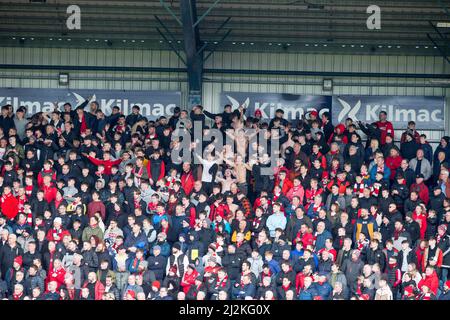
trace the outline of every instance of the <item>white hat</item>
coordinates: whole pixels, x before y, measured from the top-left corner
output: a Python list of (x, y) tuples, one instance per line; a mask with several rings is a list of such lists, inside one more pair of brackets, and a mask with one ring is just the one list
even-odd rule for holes
[(62, 224), (62, 219), (60, 217), (56, 217), (53, 222), (56, 223)]

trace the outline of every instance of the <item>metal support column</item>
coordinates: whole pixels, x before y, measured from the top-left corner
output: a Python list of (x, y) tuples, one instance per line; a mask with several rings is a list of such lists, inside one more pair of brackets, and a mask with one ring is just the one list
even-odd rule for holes
[(202, 94), (203, 61), (203, 50), (199, 50), (202, 46), (200, 39), (197, 21), (197, 17), (196, 0), (180, 0), (181, 19), (183, 26), (184, 46), (185, 50), (188, 78), (189, 91), (188, 100), (189, 105), (188, 108), (192, 108), (195, 104), (201, 104)]

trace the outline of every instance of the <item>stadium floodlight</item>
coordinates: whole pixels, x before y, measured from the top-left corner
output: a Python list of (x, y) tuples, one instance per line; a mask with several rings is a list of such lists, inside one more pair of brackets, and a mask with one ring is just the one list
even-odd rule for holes
[(450, 28), (450, 22), (439, 22), (435, 25), (439, 28)]

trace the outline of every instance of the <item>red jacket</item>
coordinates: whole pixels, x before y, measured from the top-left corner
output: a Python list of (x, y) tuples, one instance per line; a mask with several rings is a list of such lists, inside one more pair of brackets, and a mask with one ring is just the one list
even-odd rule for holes
[(210, 205), (210, 215), (209, 217), (210, 221), (214, 221), (217, 215), (220, 215), (222, 218), (227, 219), (230, 214), (230, 210), (227, 204), (223, 203), (221, 203), (216, 207), (214, 204)]
[(317, 188), (317, 190), (313, 190), (309, 188), (305, 191), (306, 203), (305, 208), (306, 210), (310, 203), (313, 203), (315, 197), (318, 195), (323, 193), (323, 191), (321, 188)]
[(418, 193), (419, 199), (423, 201), (425, 205), (428, 205), (429, 199), (429, 190), (427, 186), (422, 182), (423, 183), (419, 184), (413, 183), (410, 188), (410, 191), (417, 191)]
[(19, 210), (18, 209), (19, 202), (17, 198), (12, 195), (14, 194), (10, 193), (7, 195), (3, 195), (0, 199), (0, 207), (2, 214), (6, 216), (9, 219), (14, 219), (17, 215)]
[(47, 280), (47, 284), (52, 281), (56, 281), (57, 285), (57, 290), (59, 290), (60, 286), (64, 284), (64, 280), (66, 272), (64, 268), (61, 267), (59, 270), (55, 270), (54, 268), (51, 270), (50, 270), (46, 280)]
[(111, 160), (102, 160), (94, 158), (90, 156), (87, 156), (87, 157), (93, 164), (98, 165), (96, 166), (103, 165), (104, 167), (104, 174), (107, 175), (111, 175), (111, 170), (113, 166), (119, 165), (122, 161), (122, 159), (118, 159), (113, 161)]
[(391, 172), (390, 179), (394, 179), (395, 177), (396, 171), (400, 166), (403, 159), (400, 155), (396, 157), (389, 156), (387, 157), (385, 162), (388, 168), (390, 168)]
[[(293, 184), (288, 178), (284, 178), (286, 179), (284, 180), (281, 192), (285, 195), (293, 188)], [(279, 178), (276, 178), (275, 182), (275, 186), (280, 184), (280, 182)]]
[(70, 235), (70, 232), (66, 230), (61, 228), (60, 230), (62, 230), (58, 233), (59, 237), (59, 240), (56, 240), (54, 237), (54, 228), (52, 228), (48, 230), (46, 237), (47, 240), (50, 241), (61, 242), (63, 238), (67, 235)]
[[(95, 294), (95, 300), (102, 300), (103, 293), (105, 292), (105, 288), (103, 284), (99, 281), (97, 280), (94, 288)], [(88, 281), (87, 281), (83, 284), (83, 288), (86, 288), (88, 285)]]
[(300, 203), (303, 204), (304, 195), (305, 193), (304, 189), (302, 185), (300, 185), (296, 187), (294, 186), (287, 192), (286, 196), (289, 200), (291, 202), (294, 196), (298, 196), (300, 200)]
[(93, 201), (88, 204), (87, 213), (89, 218), (93, 217), (96, 212), (100, 212), (100, 215), (103, 221), (105, 220), (106, 214), (106, 210), (105, 206), (102, 201)]
[(56, 196), (57, 190), (51, 183), (49, 186), (42, 185), (42, 189), (44, 193), (44, 199), (49, 203), (50, 203), (55, 200)]
[(376, 126), (381, 130), (381, 143), (383, 146), (386, 142), (386, 137), (388, 134), (392, 136), (394, 136), (394, 129), (392, 123), (388, 121), (383, 122), (379, 121), (375, 122)]
[(53, 182), (54, 181), (56, 180), (56, 172), (52, 169), (48, 170), (44, 170), (44, 169), (40, 172), (39, 172), (37, 180), (38, 182), (38, 187), (42, 187), (43, 185), (43, 177), (44, 175), (48, 175), (51, 176)]
[(199, 274), (195, 269), (191, 274), (189, 274), (186, 272), (183, 277), (180, 285), (182, 286), (183, 290), (183, 291), (186, 295), (192, 285), (195, 283), (195, 280)]
[(412, 219), (416, 221), (417, 220), (421, 221), (420, 226), (420, 239), (424, 239), (425, 238), (425, 234), (427, 227), (427, 218), (425, 214), (422, 214), (418, 215), (415, 210), (413, 212)]
[(439, 285), (439, 280), (435, 270), (432, 274), (431, 276), (425, 276), (418, 284), (419, 289), (421, 289), (423, 285), (427, 285), (426, 286), (431, 289), (429, 290), (435, 294), (436, 296)]
[(296, 236), (296, 237), (293, 242), (295, 245), (297, 241), (297, 238), (299, 238), (302, 243), (303, 247), (304, 248), (306, 249), (308, 245), (314, 245), (314, 237), (312, 233), (306, 232), (302, 235), (300, 231), (299, 231)]
[(190, 195), (191, 192), (194, 186), (194, 183), (195, 181), (191, 170), (187, 173), (183, 172), (183, 173), (181, 176), (181, 184), (184, 191), (186, 195)]

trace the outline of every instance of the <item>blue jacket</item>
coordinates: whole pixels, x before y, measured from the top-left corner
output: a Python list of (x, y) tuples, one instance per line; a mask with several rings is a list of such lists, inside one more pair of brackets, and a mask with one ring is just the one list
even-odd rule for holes
[(141, 231), (137, 237), (132, 233), (126, 238), (124, 244), (125, 248), (134, 247), (144, 250), (144, 254), (147, 249), (148, 240), (144, 232)]
[[(127, 270), (132, 274), (137, 273), (138, 271), (139, 262), (138, 261), (134, 267), (133, 264), (133, 263), (135, 259), (135, 255), (132, 255), (132, 256), (128, 258), (126, 262)], [(144, 261), (145, 261), (145, 259), (141, 260)]]
[(165, 257), (169, 257), (171, 253), (171, 248), (168, 242), (166, 241), (165, 241), (162, 243), (155, 242), (150, 253), (153, 255), (153, 247), (157, 245), (161, 247), (161, 251), (160, 255), (164, 256)]
[(279, 273), (281, 270), (279, 263), (275, 260), (273, 259), (270, 261), (265, 260), (264, 262), (267, 263), (272, 273), (275, 274)]
[(420, 146), (424, 152), (424, 156), (430, 163), (431, 165), (433, 162), (433, 151), (431, 145), (428, 143), (424, 143), (426, 144), (420, 144)]
[(448, 293), (444, 293), (442, 292), (438, 299), (439, 300), (441, 300), (450, 301), (450, 290), (448, 291), (446, 292)]
[[(231, 234), (231, 228), (230, 224), (226, 221), (224, 219), (223, 223), (224, 227), (224, 231), (228, 233), (229, 234)], [(214, 230), (216, 225), (215, 221), (211, 223), (211, 229), (213, 229)]]
[[(372, 184), (376, 182), (376, 180), (377, 166), (375, 165), (371, 168), (370, 173), (370, 181)], [(391, 172), (391, 171), (384, 163), (384, 170), (383, 179), (384, 181), (389, 183)]]
[(298, 297), (299, 300), (313, 300), (315, 296), (319, 295), (318, 294), (317, 291), (312, 284), (310, 287), (301, 291)]
[(332, 286), (327, 282), (326, 282), (321, 285), (319, 283), (315, 283), (310, 286), (314, 286), (314, 288), (319, 296), (320, 296), (322, 300), (329, 300), (332, 292), (333, 290)]
[(315, 247), (316, 251), (317, 251), (324, 248), (326, 239), (332, 239), (332, 236), (330, 232), (326, 230), (324, 230), (321, 235), (317, 235), (316, 240)]
[(156, 214), (154, 214), (152, 218), (153, 225), (155, 229), (158, 229), (160, 225), (162, 219), (168, 220), (168, 218), (167, 214), (160, 215)]
[(246, 296), (250, 296), (252, 297), (255, 295), (256, 291), (255, 286), (251, 283), (243, 287), (240, 286), (236, 288), (233, 288), (232, 293), (233, 293), (233, 297), (237, 299), (245, 299)]

